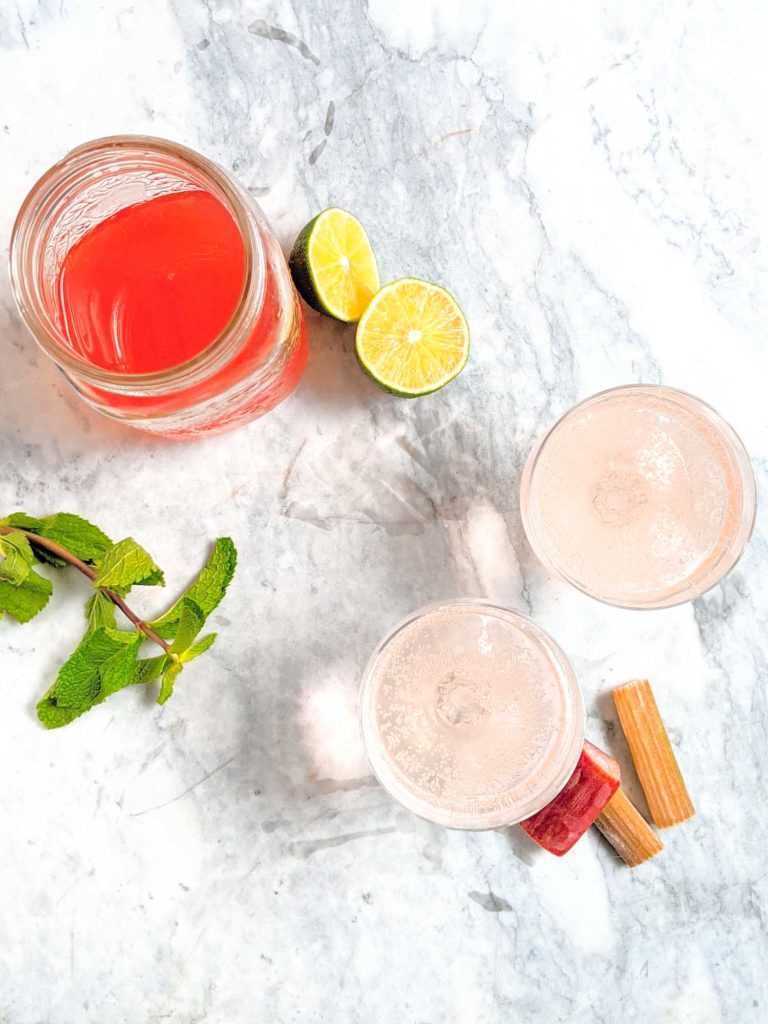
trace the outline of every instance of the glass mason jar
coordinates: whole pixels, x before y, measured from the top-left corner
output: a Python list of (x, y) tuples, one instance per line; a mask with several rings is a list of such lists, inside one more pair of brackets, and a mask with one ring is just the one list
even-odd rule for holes
[(406, 617), (380, 644), (367, 664), (360, 690), (360, 721), (363, 740), (372, 770), (383, 787), (407, 809), (434, 823), (457, 829), (484, 830), (508, 826), (530, 817), (555, 798), (569, 780), (583, 749), (585, 714), (579, 683), (565, 655), (550, 637), (525, 615), (483, 600), (465, 599), (430, 605)]
[[(77, 392), (88, 404), (111, 418), (157, 434), (187, 438), (234, 428), (268, 412), (294, 389), (305, 367), (307, 356), (306, 334), (299, 302), (281, 249), (256, 202), (218, 166), (183, 145), (144, 136), (117, 136), (92, 141), (73, 150), (38, 180), (22, 205), (13, 230), (10, 253), (12, 285), (22, 317), (42, 349), (56, 362)], [(149, 372), (120, 372), (89, 363), (73, 343), (58, 292), (62, 265), (73, 247), (89, 232), (120, 211), (157, 198), (191, 192), (208, 194), (226, 209), (239, 231), (245, 252), (242, 292), (223, 330), (193, 356), (176, 365)]]

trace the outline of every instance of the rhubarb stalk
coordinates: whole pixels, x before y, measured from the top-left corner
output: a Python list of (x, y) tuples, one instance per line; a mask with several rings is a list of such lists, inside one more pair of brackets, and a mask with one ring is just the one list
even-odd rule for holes
[(630, 867), (634, 867), (650, 859), (663, 849), (663, 844), (626, 795), (620, 786), (595, 821), (595, 825), (620, 856)]
[(589, 742), (585, 740), (583, 751), (571, 776), (563, 789), (556, 797), (536, 814), (520, 823), (521, 827), (536, 843), (557, 856), (561, 856), (570, 850), (593, 823), (618, 788), (620, 780), (618, 762)]
[(620, 721), (654, 824), (660, 827), (668, 827), (691, 818), (695, 813), (648, 680), (638, 680), (614, 689), (613, 697)]

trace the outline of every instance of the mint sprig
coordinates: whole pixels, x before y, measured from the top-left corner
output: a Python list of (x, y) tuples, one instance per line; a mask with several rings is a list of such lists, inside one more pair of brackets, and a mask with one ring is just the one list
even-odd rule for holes
[[(153, 622), (142, 619), (128, 605), (125, 599), (133, 586), (164, 586), (164, 575), (149, 554), (131, 537), (114, 543), (97, 527), (72, 513), (61, 513), (40, 519), (18, 512), (0, 520), (0, 618), (7, 614), (24, 624), (45, 608), (52, 591), (51, 581), (34, 570), (35, 560), (57, 568), (72, 565), (90, 580), (93, 590), (86, 604), (86, 633), (78, 646), (62, 666), (54, 682), (37, 706), (38, 718), (48, 729), (64, 726), (116, 692), (130, 685), (145, 685), (160, 680), (158, 703), (163, 704), (172, 695), (175, 683), (187, 663), (209, 650), (216, 637), (215, 633), (200, 637), (208, 617), (221, 601), (233, 577), (237, 559), (235, 546), (230, 538), (219, 538), (204, 569), (175, 603)], [(163, 649), (156, 657), (138, 657), (146, 640)], [(119, 609), (132, 625), (129, 629), (118, 629), (115, 611)]]

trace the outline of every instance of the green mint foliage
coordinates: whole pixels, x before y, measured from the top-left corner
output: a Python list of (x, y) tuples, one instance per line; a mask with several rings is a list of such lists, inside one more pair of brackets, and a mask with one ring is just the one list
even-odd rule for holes
[(28, 622), (45, 607), (52, 593), (52, 583), (31, 569), (27, 576), (22, 582), (15, 584), (8, 581), (0, 581), (0, 617), (7, 614), (14, 618), (21, 624)]
[[(134, 684), (147, 684), (161, 678), (169, 667), (174, 664), (174, 659), (166, 654), (150, 658), (145, 658), (137, 661), (134, 679)], [(216, 633), (206, 635), (194, 643), (183, 653), (177, 654), (178, 662), (184, 664), (195, 659), (210, 649), (217, 637)]]
[(117, 590), (120, 594), (126, 592), (132, 585), (164, 585), (163, 574), (146, 551), (131, 538), (126, 538), (107, 548), (100, 561), (94, 586)]
[(131, 633), (127, 631), (104, 629), (105, 634), (111, 639), (119, 641), (122, 645), (122, 649), (117, 651), (114, 656), (101, 662), (99, 669), (102, 685), (99, 701), (133, 683), (135, 675), (138, 654), (143, 641), (143, 635), (138, 632)]
[(96, 590), (87, 601), (86, 606), (87, 632), (91, 632), (101, 627), (116, 628), (115, 612), (116, 608), (112, 601), (100, 590)]
[(137, 661), (135, 675), (133, 680), (134, 684), (146, 684), (161, 678), (166, 668), (171, 664), (171, 660), (166, 654), (154, 657), (141, 659)]
[(54, 541), (88, 564), (94, 564), (101, 559), (112, 546), (112, 541), (102, 530), (79, 516), (69, 513), (59, 513), (42, 519), (40, 528), (34, 531), (45, 538)]
[(11, 526), (32, 531), (37, 532), (42, 525), (42, 521), (30, 516), (23, 512), (16, 512), (0, 520), (0, 526)]
[[(147, 684), (161, 678), (169, 667), (174, 664), (174, 659), (166, 654), (150, 658), (139, 659), (136, 664), (133, 684)], [(178, 662), (184, 664), (195, 659), (210, 649), (217, 637), (217, 633), (212, 633), (198, 640), (182, 653), (177, 655)]]
[(165, 670), (162, 677), (161, 688), (157, 699), (157, 703), (162, 705), (169, 699), (173, 692), (175, 680), (182, 670), (183, 666), (180, 661), (172, 661)]
[[(222, 599), (236, 569), (236, 550), (230, 538), (219, 538), (206, 565), (191, 586), (166, 613), (149, 625), (128, 609), (124, 609), (137, 625), (127, 629), (117, 629), (114, 599), (117, 593), (123, 599), (133, 586), (163, 585), (163, 573), (143, 548), (129, 537), (115, 544), (98, 527), (68, 512), (39, 519), (18, 511), (0, 521), (0, 618), (7, 614), (24, 624), (46, 606), (52, 591), (52, 582), (34, 570), (35, 559), (57, 567), (73, 564), (87, 575), (97, 574), (85, 609), (87, 625), (83, 639), (61, 668), (56, 679), (37, 707), (39, 720), (49, 729), (64, 726), (128, 685), (145, 685), (161, 679), (158, 702), (163, 705), (173, 693), (174, 685), (185, 664), (208, 651), (216, 639), (215, 632), (199, 638), (207, 618)], [(151, 642), (162, 645), (164, 652), (154, 657), (138, 658), (142, 646)], [(45, 543), (58, 545), (52, 552)]]
[(202, 611), (188, 596), (181, 599), (181, 613), (171, 648), (171, 653), (179, 655), (185, 652), (193, 644), (205, 624), (205, 617)]
[(113, 693), (132, 682), (137, 654), (142, 638), (134, 633), (112, 630), (102, 627), (86, 636), (60, 670), (56, 680), (37, 706), (38, 716), (47, 728), (56, 728), (68, 724)]
[(0, 581), (6, 581), (15, 586), (19, 585), (29, 576), (34, 559), (32, 549), (26, 537), (22, 534), (8, 534), (0, 537)]
[[(59, 513), (39, 520), (20, 511), (0, 521), (0, 525), (8, 525), (29, 531), (61, 545), (78, 558), (88, 564), (95, 564), (112, 544), (110, 538), (100, 529), (81, 517), (71, 513)], [(38, 548), (33, 552), (38, 560), (61, 568), (67, 564), (65, 560), (42, 548)]]
[(194, 643), (179, 657), (182, 662), (187, 662), (193, 660), (208, 650), (213, 644), (217, 637), (217, 633), (213, 633), (207, 635)]
[(59, 557), (52, 552), (42, 548), (34, 548), (34, 556), (37, 561), (41, 563), (50, 565), (56, 568), (61, 568), (65, 567), (67, 563), (64, 559)]
[(237, 554), (234, 544), (230, 538), (225, 537), (217, 540), (210, 558), (195, 581), (175, 604), (159, 618), (150, 623), (164, 639), (174, 639), (180, 622), (185, 599), (196, 605), (206, 619), (222, 600), (235, 572), (237, 561)]

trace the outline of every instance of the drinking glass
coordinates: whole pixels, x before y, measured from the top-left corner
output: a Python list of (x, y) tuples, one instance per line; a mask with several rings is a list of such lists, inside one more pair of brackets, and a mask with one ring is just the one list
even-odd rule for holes
[(536, 443), (527, 460), (521, 480), (521, 514), (527, 537), (535, 554), (550, 572), (603, 602), (627, 608), (664, 608), (691, 600), (717, 584), (737, 563), (751, 535), (756, 515), (756, 484), (749, 457), (737, 434), (709, 405), (682, 391), (659, 385), (629, 385), (598, 393), (566, 412)]
[(430, 821), (453, 828), (480, 830), (512, 825), (542, 809), (566, 785), (581, 754), (584, 735), (584, 709), (579, 685), (565, 655), (551, 638), (524, 614), (485, 601), (469, 599), (438, 603), (420, 609), (399, 623), (375, 650), (364, 673), (360, 696), (360, 718), (363, 738), (373, 772), (387, 791), (409, 810)]

